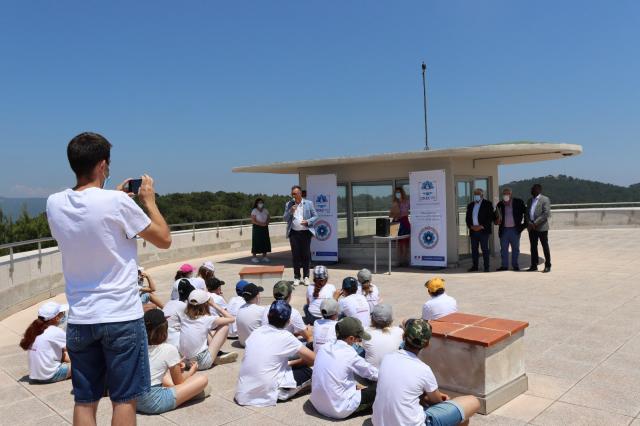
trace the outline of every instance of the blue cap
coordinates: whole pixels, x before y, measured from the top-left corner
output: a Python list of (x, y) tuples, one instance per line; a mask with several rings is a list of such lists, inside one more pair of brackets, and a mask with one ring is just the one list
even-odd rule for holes
[(358, 282), (356, 278), (352, 277), (347, 277), (343, 279), (342, 284), (342, 289), (343, 289), (349, 293), (354, 293), (357, 291), (358, 287)]
[(269, 309), (268, 315), (269, 323), (274, 319), (280, 321), (288, 321), (290, 318), (292, 310), (291, 306), (284, 300), (275, 300), (271, 305)]
[(235, 289), (238, 296), (242, 296), (242, 293), (244, 288), (249, 282), (245, 280), (241, 280), (237, 282)]

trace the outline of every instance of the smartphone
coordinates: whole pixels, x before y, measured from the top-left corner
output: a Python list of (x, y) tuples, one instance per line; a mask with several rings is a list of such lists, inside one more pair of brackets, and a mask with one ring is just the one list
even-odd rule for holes
[(142, 180), (141, 178), (139, 179), (132, 179), (127, 182), (124, 187), (125, 192), (130, 193), (138, 194), (140, 188), (141, 186)]

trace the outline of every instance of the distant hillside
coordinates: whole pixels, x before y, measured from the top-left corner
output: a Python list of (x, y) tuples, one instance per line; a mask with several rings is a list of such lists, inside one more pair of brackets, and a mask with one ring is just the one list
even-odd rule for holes
[(26, 208), (27, 212), (30, 216), (36, 216), (45, 211), (46, 205), (46, 198), (16, 198), (0, 197), (0, 209), (4, 215), (10, 217), (13, 221), (20, 215), (23, 209)]
[(553, 204), (590, 203), (621, 202), (640, 201), (640, 183), (634, 184), (627, 187), (582, 179), (575, 178), (563, 175), (556, 176), (547, 176), (511, 182), (501, 185), (501, 189), (506, 186), (511, 187), (515, 196), (526, 200), (530, 195), (531, 186), (535, 183), (540, 183), (543, 187), (543, 193), (550, 198)]

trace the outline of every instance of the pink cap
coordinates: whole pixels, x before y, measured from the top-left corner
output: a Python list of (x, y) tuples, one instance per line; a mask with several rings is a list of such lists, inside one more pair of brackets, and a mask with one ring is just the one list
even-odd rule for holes
[(192, 265), (188, 264), (183, 264), (179, 269), (180, 271), (184, 273), (188, 273), (193, 272), (194, 269)]

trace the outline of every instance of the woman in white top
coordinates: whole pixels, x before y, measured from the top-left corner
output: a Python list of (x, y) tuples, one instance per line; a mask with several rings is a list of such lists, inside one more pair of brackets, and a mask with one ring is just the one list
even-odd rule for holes
[(319, 265), (314, 268), (314, 280), (313, 285), (307, 288), (307, 303), (303, 309), (306, 317), (305, 321), (308, 325), (312, 325), (317, 320), (322, 318), (320, 306), (323, 300), (333, 298), (336, 291), (335, 286), (327, 283), (328, 279), (328, 272), (326, 267), (322, 265)]
[(251, 212), (252, 234), (252, 262), (257, 263), (261, 261), (258, 259), (257, 254), (262, 254), (262, 262), (269, 262), (267, 255), (267, 253), (271, 252), (271, 245), (269, 233), (269, 227), (270, 215), (268, 211), (264, 206), (264, 200), (261, 198), (257, 198), (254, 203), (253, 209)]
[(27, 328), (19, 344), (22, 349), (29, 352), (29, 377), (31, 382), (38, 383), (52, 383), (71, 378), (71, 366), (69, 357), (66, 350), (66, 333), (58, 326), (66, 322), (65, 313), (68, 309), (68, 305), (61, 305), (55, 302), (47, 302), (38, 309), (38, 317)]
[(380, 297), (378, 287), (372, 283), (372, 275), (370, 271), (366, 268), (359, 271), (357, 275), (358, 283), (358, 290), (357, 294), (362, 294), (366, 299), (369, 305), (371, 312), (374, 307), (382, 302), (382, 298)]
[(176, 348), (166, 342), (168, 334), (168, 324), (163, 311), (156, 309), (145, 312), (144, 320), (148, 338), (148, 349), (150, 361), (151, 388), (136, 399), (137, 403), (136, 407), (137, 411), (148, 414), (160, 414), (171, 410), (197, 396), (205, 396), (208, 380), (207, 376), (203, 374), (196, 374), (197, 364), (193, 363), (188, 371), (182, 372), (183, 365), (181, 357)]

